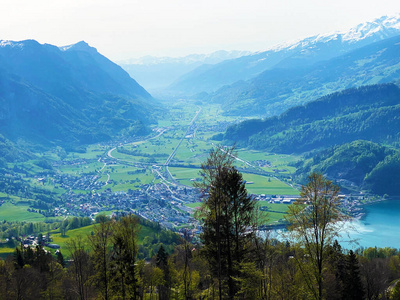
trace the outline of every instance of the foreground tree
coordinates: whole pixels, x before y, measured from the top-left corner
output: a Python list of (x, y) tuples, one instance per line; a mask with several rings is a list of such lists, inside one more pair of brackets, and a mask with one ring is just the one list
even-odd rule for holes
[(136, 258), (138, 250), (138, 234), (140, 229), (139, 222), (136, 216), (132, 215), (128, 215), (121, 218), (119, 221), (112, 224), (112, 232), (111, 240), (113, 248), (112, 250), (110, 266), (111, 282), (110, 286), (113, 293), (113, 297), (119, 297), (123, 299), (129, 298), (134, 299), (138, 298), (137, 274), (135, 265), (136, 263)]
[(338, 235), (338, 222), (343, 221), (348, 218), (340, 211), (340, 201), (338, 197), (339, 187), (333, 184), (321, 174), (313, 172), (308, 178), (308, 183), (301, 188), (300, 199), (289, 206), (287, 221), (290, 223), (289, 229), (295, 236), (296, 240), (302, 244), (305, 250), (307, 259), (311, 265), (300, 267), (307, 284), (315, 299), (323, 299), (323, 267), (326, 257), (326, 252), (327, 246), (332, 245), (333, 241)]
[(70, 253), (72, 261), (68, 269), (69, 273), (69, 277), (71, 280), (71, 284), (74, 298), (82, 300), (89, 299), (90, 291), (91, 290), (90, 283), (90, 278), (93, 274), (93, 266), (91, 263), (90, 256), (87, 248), (83, 239), (79, 235), (79, 237), (70, 239), (67, 244), (67, 248)]
[(110, 298), (109, 292), (110, 288), (110, 252), (111, 244), (112, 228), (111, 221), (103, 216), (99, 219), (99, 223), (94, 227), (94, 234), (89, 237), (89, 242), (92, 248), (92, 261), (94, 266), (95, 274), (93, 279), (97, 282), (102, 297), (106, 300)]
[(235, 280), (241, 277), (240, 270), (241, 263), (245, 261), (246, 257), (249, 253), (249, 248), (254, 235), (256, 224), (256, 203), (254, 199), (248, 195), (245, 186), (245, 182), (241, 174), (233, 165), (234, 157), (230, 148), (226, 150), (219, 148), (211, 151), (206, 163), (202, 165), (202, 172), (203, 180), (200, 186), (207, 195), (203, 201), (199, 215), (202, 222), (203, 230), (202, 238), (204, 245), (204, 252), (207, 258), (212, 272), (218, 280), (218, 291), (220, 300), (226, 294), (232, 299), (239, 290), (240, 280)]

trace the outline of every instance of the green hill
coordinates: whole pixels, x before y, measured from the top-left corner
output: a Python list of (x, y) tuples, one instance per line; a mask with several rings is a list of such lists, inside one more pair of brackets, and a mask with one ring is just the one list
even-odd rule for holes
[(319, 152), (310, 158), (299, 163), (296, 175), (301, 182), (310, 172), (317, 171), (322, 173), (331, 179), (336, 181), (342, 185), (345, 189), (365, 189), (377, 194), (400, 195), (400, 187), (398, 183), (400, 179), (400, 151), (398, 150), (376, 144), (368, 141), (359, 140), (339, 146), (336, 146)]
[(257, 149), (261, 149), (281, 153), (301, 153), (312, 150), (347, 143), (359, 139), (369, 140), (375, 142), (382, 142), (396, 145), (399, 141), (400, 123), (400, 88), (393, 84), (381, 84), (346, 90), (326, 96), (302, 106), (293, 107), (277, 117), (268, 118), (264, 120), (249, 120), (229, 127), (224, 135), (224, 139)]

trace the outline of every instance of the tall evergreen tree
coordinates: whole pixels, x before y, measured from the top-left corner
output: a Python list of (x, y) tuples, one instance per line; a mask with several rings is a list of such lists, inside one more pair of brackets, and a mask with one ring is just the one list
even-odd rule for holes
[(347, 257), (346, 272), (344, 283), (343, 299), (360, 300), (364, 299), (364, 291), (359, 269), (359, 265), (357, 257), (351, 249)]
[(212, 150), (205, 164), (202, 165), (202, 172), (203, 178), (202, 187), (208, 196), (203, 201), (199, 216), (202, 222), (203, 232), (201, 236), (204, 246), (204, 251), (208, 260), (212, 273), (218, 278), (219, 294), (220, 299), (226, 294), (232, 299), (239, 289), (239, 281), (235, 279), (240, 277), (240, 264), (245, 261), (246, 255), (248, 255), (248, 247), (255, 231), (255, 219), (256, 203), (252, 197), (248, 196), (242, 176), (233, 165), (233, 158), (232, 149), (224, 150), (220, 148), (216, 150)]
[(109, 274), (110, 270), (110, 253), (111, 239), (112, 229), (110, 220), (106, 217), (99, 219), (99, 224), (94, 227), (94, 234), (88, 237), (93, 250), (92, 253), (92, 259), (96, 273), (95, 275), (95, 279), (97, 282), (103, 298), (106, 300), (110, 298), (109, 292), (110, 286), (110, 278)]
[(123, 299), (128, 298), (135, 299), (138, 297), (137, 280), (137, 276), (135, 266), (138, 249), (138, 233), (140, 229), (138, 219), (133, 215), (123, 216), (118, 222), (113, 223), (113, 233), (112, 238), (113, 249), (111, 259), (112, 288), (114, 296), (118, 295)]
[(157, 253), (156, 258), (156, 266), (162, 270), (163, 272), (163, 283), (165, 284), (159, 286), (159, 298), (162, 299), (169, 299), (169, 292), (171, 285), (171, 276), (168, 264), (168, 254), (165, 250), (164, 246), (162, 245), (161, 245)]

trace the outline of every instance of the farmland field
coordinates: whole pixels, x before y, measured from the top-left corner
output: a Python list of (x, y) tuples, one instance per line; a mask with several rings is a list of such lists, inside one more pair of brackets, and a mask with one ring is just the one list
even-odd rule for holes
[(6, 202), (1, 205), (0, 210), (0, 220), (11, 221), (23, 221), (32, 222), (45, 221), (46, 218), (41, 214), (34, 212), (29, 212), (26, 210), (30, 207), (29, 206), (25, 204), (21, 205), (17, 201), (15, 205), (9, 202)]

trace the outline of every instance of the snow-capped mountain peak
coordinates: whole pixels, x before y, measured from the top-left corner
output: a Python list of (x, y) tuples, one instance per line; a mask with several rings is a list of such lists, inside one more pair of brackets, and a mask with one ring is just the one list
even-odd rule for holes
[(289, 51), (302, 48), (300, 49), (310, 48), (317, 44), (331, 43), (337, 41), (344, 43), (348, 45), (355, 44), (362, 44), (365, 40), (365, 44), (377, 41), (400, 34), (400, 13), (390, 16), (384, 16), (371, 21), (365, 22), (358, 25), (347, 30), (320, 34), (303, 39), (294, 40), (282, 43), (271, 47), (263, 51), (257, 52), (257, 54), (270, 51), (276, 52), (284, 50), (285, 51)]

